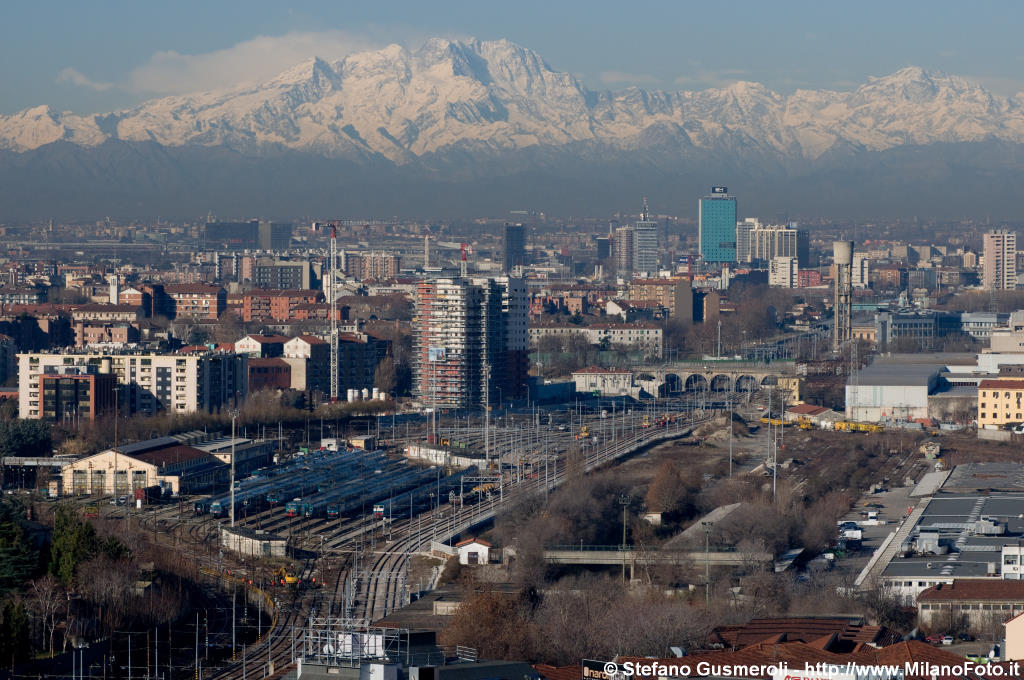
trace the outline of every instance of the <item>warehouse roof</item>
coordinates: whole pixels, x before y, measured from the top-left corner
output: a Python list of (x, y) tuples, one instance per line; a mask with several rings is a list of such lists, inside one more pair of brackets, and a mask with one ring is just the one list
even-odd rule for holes
[(856, 377), (860, 386), (929, 386), (943, 369), (943, 365), (935, 364), (908, 364), (896, 361), (878, 360), (860, 371)]

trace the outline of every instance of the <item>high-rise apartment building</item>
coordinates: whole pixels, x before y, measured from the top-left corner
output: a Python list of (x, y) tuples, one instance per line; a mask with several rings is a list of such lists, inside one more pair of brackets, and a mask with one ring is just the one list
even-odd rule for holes
[(983, 253), (982, 282), (984, 288), (991, 290), (1010, 290), (1015, 288), (1017, 280), (1016, 271), (1016, 231), (1002, 229), (986, 233), (983, 238)]
[(711, 188), (711, 193), (699, 200), (699, 243), (700, 253), (705, 262), (723, 263), (736, 261), (737, 241), (737, 202), (735, 197), (729, 196), (727, 187), (716, 186)]
[(798, 233), (796, 229), (788, 226), (765, 225), (752, 229), (749, 234), (750, 244), (750, 262), (769, 262), (775, 258), (786, 257), (798, 258)]
[(505, 223), (504, 231), (503, 272), (507, 274), (511, 274), (514, 268), (523, 266), (525, 263), (526, 245), (525, 234), (525, 227), (521, 224), (517, 224)]
[(632, 277), (634, 248), (633, 225), (627, 225), (616, 228), (614, 232), (613, 248), (617, 275), (624, 278)]
[(488, 384), (490, 388), (490, 403), (521, 396), (526, 391), (528, 297), (525, 284), (521, 279), (501, 277), (496, 279), (465, 279), (459, 278), (424, 280), (418, 284), (414, 329), (414, 363), (415, 393), (427, 405), (442, 407), (476, 408), (483, 405)]
[(870, 262), (869, 258), (863, 255), (854, 255), (853, 260), (851, 278), (851, 284), (853, 288), (860, 289), (865, 289), (869, 287), (870, 279)]
[(797, 258), (793, 257), (775, 257), (770, 260), (769, 267), (769, 286), (783, 288), (794, 288), (798, 287), (798, 274), (799, 270)]
[(401, 257), (392, 253), (382, 252), (358, 253), (348, 253), (342, 252), (343, 262), (343, 269), (348, 275), (360, 280), (374, 280), (381, 281), (397, 277), (401, 268)]

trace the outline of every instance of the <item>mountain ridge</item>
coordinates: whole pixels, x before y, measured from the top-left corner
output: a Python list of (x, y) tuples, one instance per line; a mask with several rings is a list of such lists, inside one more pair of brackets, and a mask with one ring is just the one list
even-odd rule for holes
[(1024, 96), (1000, 97), (965, 79), (912, 66), (867, 81), (851, 91), (801, 89), (784, 96), (756, 83), (740, 80), (725, 87), (694, 91), (645, 90), (635, 87), (618, 90), (590, 90), (571, 74), (554, 70), (538, 53), (507, 40), (451, 40), (434, 38), (412, 51), (396, 44), (331, 62), (316, 57), (296, 65), (261, 84), (159, 98), (120, 111), (84, 116), (40, 106), (0, 118), (0, 148), (21, 153), (60, 140), (91, 147), (112, 139), (131, 142), (154, 141), (164, 146), (221, 146), (256, 155), (276, 146), (336, 158), (382, 158), (402, 166), (425, 156), (462, 148), (482, 152), (500, 152), (531, 147), (591, 143), (614, 152), (651, 149), (650, 134), (662, 145), (668, 132), (682, 153), (694, 148), (774, 154), (790, 159), (815, 160), (835, 148), (880, 151), (903, 145), (979, 141), (989, 138), (1024, 144)]

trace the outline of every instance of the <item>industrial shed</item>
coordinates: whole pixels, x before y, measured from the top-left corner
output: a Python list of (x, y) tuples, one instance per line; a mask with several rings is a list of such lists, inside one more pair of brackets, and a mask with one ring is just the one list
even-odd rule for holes
[(286, 538), (265, 531), (239, 527), (223, 527), (221, 533), (221, 545), (226, 548), (242, 555), (260, 557), (284, 557), (286, 553)]

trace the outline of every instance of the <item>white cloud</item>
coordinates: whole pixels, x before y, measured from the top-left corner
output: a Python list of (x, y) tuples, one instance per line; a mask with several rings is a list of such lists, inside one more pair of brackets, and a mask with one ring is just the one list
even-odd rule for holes
[(157, 52), (146, 62), (133, 69), (122, 83), (98, 83), (72, 68), (63, 69), (58, 77), (58, 81), (98, 90), (116, 88), (140, 94), (170, 95), (242, 86), (268, 79), (307, 59), (318, 57), (331, 61), (340, 59), (352, 53), (379, 48), (382, 43), (342, 30), (330, 30), (315, 32), (291, 32), (278, 36), (257, 36), (224, 49), (196, 55), (183, 54), (173, 51)]
[(677, 77), (674, 81), (676, 85), (687, 87), (699, 86), (706, 87), (721, 87), (729, 85), (737, 81), (746, 79), (744, 77), (749, 75), (748, 71), (741, 69), (722, 69), (720, 70), (698, 70), (689, 75)]
[(97, 91), (108, 91), (116, 86), (112, 83), (94, 81), (86, 76), (76, 69), (71, 67), (67, 67), (60, 71), (56, 79), (58, 83), (68, 83), (76, 86), (88, 88)]
[(607, 84), (617, 84), (626, 83), (640, 85), (653, 85), (657, 84), (661, 81), (653, 75), (645, 74), (637, 74), (616, 70), (603, 71), (599, 75), (601, 81)]

